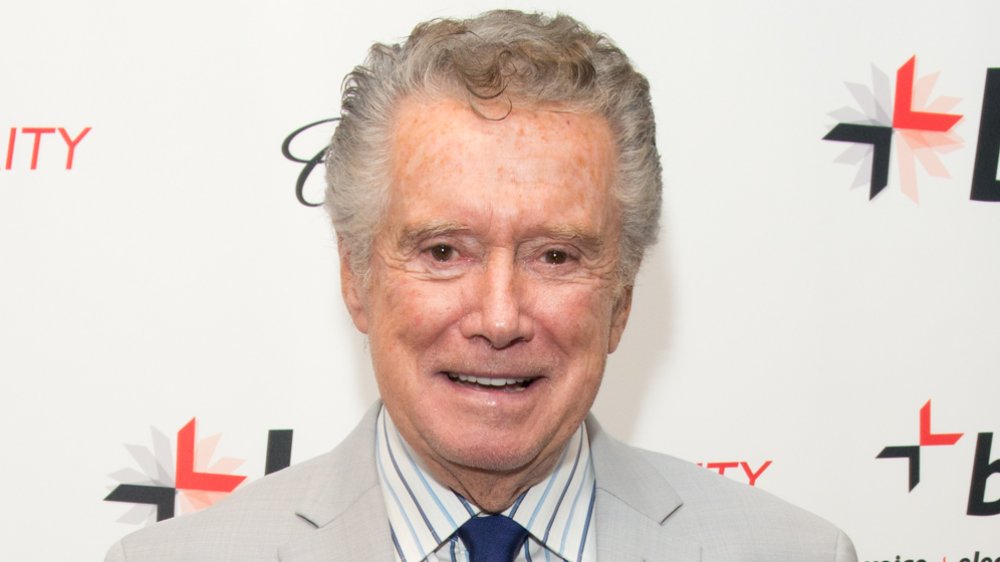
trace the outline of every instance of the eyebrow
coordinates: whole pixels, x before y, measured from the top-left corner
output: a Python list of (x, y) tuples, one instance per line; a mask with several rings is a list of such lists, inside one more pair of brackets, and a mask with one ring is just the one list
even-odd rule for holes
[[(422, 241), (434, 237), (468, 233), (472, 231), (468, 225), (453, 221), (433, 221), (405, 227), (400, 234), (398, 241), (399, 245), (404, 248), (414, 247)], [(566, 241), (575, 241), (585, 246), (597, 249), (605, 245), (604, 239), (576, 225), (564, 224), (538, 229), (538, 233), (533, 233), (532, 238), (550, 238)]]
[(400, 234), (398, 241), (400, 247), (407, 248), (417, 245), (420, 241), (435, 237), (460, 233), (468, 233), (471, 229), (466, 225), (452, 221), (433, 221), (405, 227)]
[(601, 237), (574, 225), (557, 225), (549, 228), (543, 229), (543, 236), (561, 240), (568, 240), (577, 241), (584, 245), (591, 247), (599, 248), (605, 244)]

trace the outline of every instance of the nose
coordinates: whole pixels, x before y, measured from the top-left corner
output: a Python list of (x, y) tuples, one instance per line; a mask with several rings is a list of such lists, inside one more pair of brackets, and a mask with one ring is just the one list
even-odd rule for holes
[(486, 341), (495, 349), (503, 349), (520, 342), (532, 340), (534, 330), (533, 321), (527, 309), (529, 288), (525, 279), (519, 279), (516, 262), (509, 256), (498, 254), (489, 258), (482, 273), (478, 275), (471, 294), (466, 294), (467, 313), (462, 319), (460, 326), (463, 337), (472, 339), (480, 338)]

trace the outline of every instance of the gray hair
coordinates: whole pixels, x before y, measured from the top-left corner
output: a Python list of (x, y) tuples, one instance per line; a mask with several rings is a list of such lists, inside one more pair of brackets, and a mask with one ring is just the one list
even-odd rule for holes
[(557, 103), (582, 112), (590, 112), (606, 117), (615, 139), (617, 158), (614, 192), (622, 208), (622, 232), (618, 270), (619, 283), (632, 285), (646, 249), (655, 242), (659, 227), (662, 181), (648, 81), (633, 68), (627, 56), (604, 35), (594, 33), (568, 15), (549, 16), (498, 9), (467, 20), (440, 19), (418, 24), (404, 42), (392, 45), (374, 43), (363, 66), (358, 66), (345, 78), (340, 120), (326, 157), (327, 179), (326, 206), (341, 244), (346, 244), (352, 270), (367, 280), (373, 240), (388, 199), (393, 112), (398, 102), (409, 95), (422, 94), (467, 98), (478, 114), (477, 102), (505, 98), (511, 110), (515, 104)]

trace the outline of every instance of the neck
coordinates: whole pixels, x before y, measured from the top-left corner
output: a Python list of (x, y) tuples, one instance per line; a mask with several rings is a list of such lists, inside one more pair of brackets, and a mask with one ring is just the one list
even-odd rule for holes
[(425, 468), (438, 482), (452, 489), (477, 506), (490, 513), (500, 513), (508, 509), (526, 491), (549, 475), (554, 469), (559, 457), (555, 455), (550, 459), (540, 459), (542, 462), (522, 470), (506, 473), (500, 473), (479, 469), (464, 467), (448, 467), (435, 463), (426, 463)]

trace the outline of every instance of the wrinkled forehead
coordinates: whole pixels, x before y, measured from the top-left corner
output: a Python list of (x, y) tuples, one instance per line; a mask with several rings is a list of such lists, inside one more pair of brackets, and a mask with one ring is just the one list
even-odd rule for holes
[(564, 111), (560, 108), (514, 109), (502, 120), (488, 120), (457, 99), (407, 101), (397, 114), (391, 159), (390, 188), (387, 214), (389, 231), (436, 224), (445, 219), (456, 224), (488, 215), (491, 228), (503, 225), (521, 232), (563, 230), (584, 233), (592, 237), (617, 238), (620, 210), (612, 190), (614, 159), (609, 128), (603, 117)]
[[(390, 174), (392, 184), (434, 181), (472, 181), (486, 173), (505, 176), (513, 183), (525, 182), (524, 172), (530, 170), (536, 180), (540, 177), (572, 178), (582, 186), (610, 187), (613, 183), (615, 157), (610, 129), (604, 118), (593, 114), (569, 111), (557, 106), (506, 109), (502, 119), (484, 118), (481, 111), (453, 98), (433, 99), (407, 98), (399, 106), (394, 116)], [(496, 101), (488, 109), (499, 109)]]
[(478, 149), (480, 158), (486, 154), (512, 157), (523, 152), (527, 144), (553, 161), (587, 162), (604, 173), (613, 174), (616, 155), (614, 137), (607, 119), (601, 115), (559, 103), (519, 103), (509, 99), (471, 100), (450, 96), (433, 96), (425, 93), (405, 97), (396, 105), (391, 126), (392, 136), (392, 164), (398, 166), (445, 147), (449, 150), (436, 154), (438, 158), (447, 160), (449, 156), (467, 155)]

